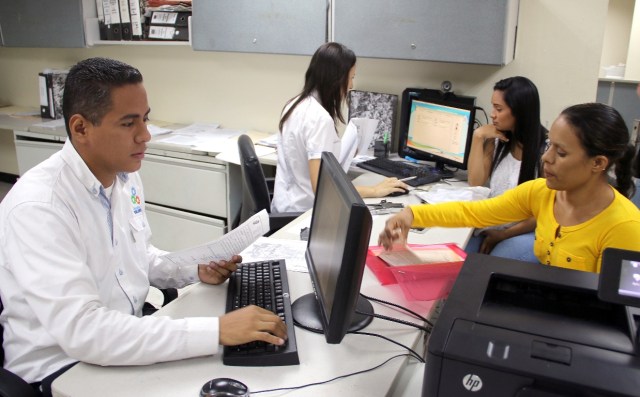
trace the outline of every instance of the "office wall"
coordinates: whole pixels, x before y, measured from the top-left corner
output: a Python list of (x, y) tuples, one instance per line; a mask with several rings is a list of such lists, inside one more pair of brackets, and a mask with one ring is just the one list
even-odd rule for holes
[(635, 2), (634, 16), (633, 19), (636, 22), (632, 25), (630, 37), (629, 48), (627, 56), (627, 64), (625, 74), (625, 79), (629, 80), (640, 81), (640, 0)]
[[(609, 3), (605, 30), (604, 43), (601, 61), (601, 67), (616, 65), (620, 63), (626, 63), (627, 56), (629, 49), (630, 34), (632, 25), (635, 0), (610, 0)], [(601, 68), (601, 77), (605, 75)]]
[[(0, 104), (34, 106), (38, 104), (37, 73), (46, 67), (66, 67), (85, 57), (98, 56), (114, 57), (137, 66), (144, 74), (152, 111), (152, 118), (181, 122), (220, 122), (224, 127), (276, 131), (280, 111), (284, 103), (301, 89), (309, 57), (277, 55), (204, 52), (194, 52), (189, 47), (173, 46), (98, 46), (86, 49), (48, 49), (0, 48)], [(563, 108), (571, 104), (595, 100), (608, 4), (608, 0), (520, 0), (516, 59), (506, 67), (359, 58), (355, 84), (357, 89), (400, 94), (405, 87), (421, 87), (438, 88), (443, 80), (451, 80), (456, 93), (478, 96), (479, 104), (490, 112), (490, 98), (493, 85), (499, 79), (515, 75), (526, 75), (538, 85), (542, 101), (542, 120), (548, 126)]]

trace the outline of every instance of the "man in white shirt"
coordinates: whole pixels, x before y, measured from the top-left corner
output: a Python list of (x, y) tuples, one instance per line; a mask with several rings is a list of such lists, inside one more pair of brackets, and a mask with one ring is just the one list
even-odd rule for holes
[(0, 295), (4, 308), (0, 316), (0, 324), (4, 329), (5, 368), (22, 377), (48, 395), (52, 378), (78, 361), (104, 365), (140, 365), (214, 354), (221, 345), (233, 345), (259, 340), (281, 345), (286, 337), (286, 328), (277, 315), (254, 306), (226, 314), (218, 318), (190, 318), (175, 320), (165, 317), (142, 317), (142, 309), (150, 284), (160, 288), (179, 287), (198, 281), (213, 284), (223, 283), (242, 259), (236, 255), (229, 260), (198, 265), (175, 266), (162, 259), (163, 252), (150, 244), (151, 234), (145, 213), (143, 188), (138, 173), (150, 135), (145, 125), (150, 111), (140, 72), (131, 66), (110, 59), (93, 58), (80, 62), (71, 69), (67, 77), (63, 101), (63, 113), (69, 138), (61, 150), (20, 178), (0, 205)]

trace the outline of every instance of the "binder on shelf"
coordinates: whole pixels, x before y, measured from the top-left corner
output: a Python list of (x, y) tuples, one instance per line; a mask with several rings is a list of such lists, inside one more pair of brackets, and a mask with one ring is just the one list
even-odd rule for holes
[(53, 119), (58, 119), (63, 117), (62, 108), (62, 99), (64, 91), (64, 87), (68, 70), (61, 70), (45, 69), (44, 71), (38, 74), (39, 84), (40, 108), (40, 113), (41, 117)]
[(189, 22), (189, 18), (192, 13), (187, 11), (174, 12), (162, 11), (153, 11), (151, 16), (150, 25), (170, 25), (176, 27), (187, 27)]
[(52, 99), (53, 99), (51, 107), (53, 108), (53, 119), (59, 119), (63, 117), (62, 107), (62, 103), (66, 78), (69, 70), (52, 70), (50, 73), (51, 77), (52, 91)]
[(105, 22), (107, 33), (107, 40), (122, 40), (121, 24), (120, 19), (120, 7), (119, 0), (103, 0), (104, 11), (105, 17)]
[(129, 0), (119, 0), (119, 7), (120, 21), (122, 40), (126, 40), (128, 41), (132, 40), (132, 30), (130, 12)]
[(100, 40), (107, 40), (107, 27), (105, 23), (105, 14), (104, 9), (103, 0), (96, 0), (96, 6), (98, 18), (99, 34)]
[(140, 5), (140, 0), (129, 0), (130, 14), (131, 20), (132, 40), (142, 40), (143, 36), (142, 13), (142, 9)]
[(53, 100), (51, 80), (51, 74), (44, 72), (38, 74), (39, 80), (39, 86), (40, 108), (40, 116), (46, 118), (53, 118), (53, 115), (51, 115), (51, 109), (50, 104)]
[(188, 41), (189, 39), (189, 31), (188, 26), (181, 27), (167, 26), (158, 26), (150, 25), (149, 30), (148, 39), (159, 40)]

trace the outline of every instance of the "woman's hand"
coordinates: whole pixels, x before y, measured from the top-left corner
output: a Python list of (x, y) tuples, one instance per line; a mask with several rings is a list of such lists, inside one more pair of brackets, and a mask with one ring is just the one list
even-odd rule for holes
[(490, 254), (494, 247), (499, 243), (507, 238), (504, 230), (489, 229), (482, 232), (485, 237), (483, 240), (479, 249), (479, 253)]
[(390, 178), (386, 178), (381, 182), (373, 186), (356, 186), (356, 188), (359, 193), (363, 198), (370, 197), (384, 197), (392, 193), (397, 192), (403, 192), (409, 190), (409, 186), (397, 178), (394, 177)]
[(234, 255), (229, 261), (222, 260), (218, 262), (212, 261), (208, 264), (198, 264), (198, 276), (202, 282), (215, 285), (220, 284), (227, 280), (233, 271), (234, 272), (237, 268), (237, 264), (242, 262), (242, 257), (238, 255)]
[(379, 237), (378, 244), (384, 246), (385, 250), (390, 250), (395, 243), (407, 244), (406, 243), (409, 231), (413, 222), (413, 213), (410, 208), (405, 208), (400, 212), (391, 217), (386, 221), (384, 230), (380, 233)]
[(480, 127), (475, 130), (473, 134), (473, 139), (480, 139), (483, 141), (497, 138), (503, 142), (507, 142), (510, 140), (503, 131), (499, 131), (493, 124), (488, 124)]

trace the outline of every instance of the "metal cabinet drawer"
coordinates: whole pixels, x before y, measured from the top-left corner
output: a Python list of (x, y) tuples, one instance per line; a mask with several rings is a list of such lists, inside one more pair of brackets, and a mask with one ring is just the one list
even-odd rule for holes
[(144, 185), (146, 202), (152, 203), (224, 218), (227, 218), (227, 167), (223, 165), (146, 154), (140, 172)]
[(226, 231), (225, 222), (219, 219), (190, 213), (147, 203), (145, 207), (147, 218), (151, 228), (152, 236), (151, 243), (158, 248), (169, 251), (174, 251), (192, 247), (217, 239), (224, 235)]
[(53, 154), (62, 149), (64, 143), (60, 142), (31, 140), (17, 135), (15, 138), (16, 158), (17, 156), (19, 176), (22, 176), (27, 171), (48, 158)]

